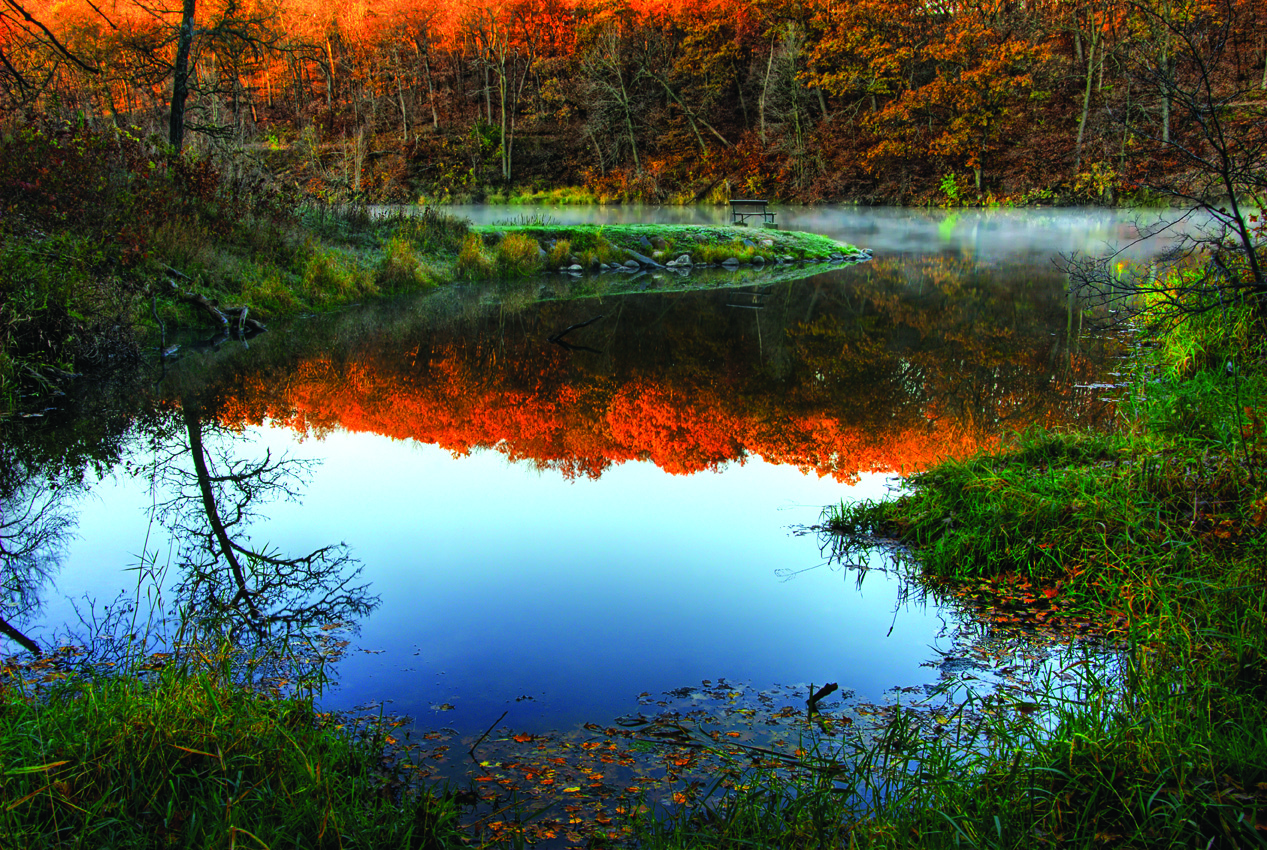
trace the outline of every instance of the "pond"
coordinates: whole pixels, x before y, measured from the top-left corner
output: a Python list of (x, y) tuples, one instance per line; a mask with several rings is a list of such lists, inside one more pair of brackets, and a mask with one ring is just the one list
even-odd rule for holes
[[(955, 213), (810, 208), (778, 210), (780, 226), (819, 232), (875, 251), (872, 261), (795, 281), (730, 288), (555, 300), (548, 285), (463, 287), (295, 322), (243, 343), (181, 339), (179, 349), (112, 383), (87, 386), (40, 417), (4, 425), (5, 532), (30, 550), (9, 566), (30, 580), (9, 590), (13, 624), (40, 643), (121, 626), (119, 598), (141, 603), (124, 630), (143, 631), (150, 608), (198, 611), (243, 603), (241, 569), (258, 616), (339, 656), (321, 700), (330, 709), (378, 707), (466, 742), (497, 723), (528, 736), (600, 726), (680, 700), (697, 705), (750, 691), (776, 706), (803, 706), (811, 685), (834, 682), (857, 700), (877, 702), (938, 680), (938, 661), (964, 631), (960, 611), (916, 592), (876, 560), (845, 565), (830, 559), (830, 541), (812, 529), (826, 504), (885, 496), (907, 473), (996, 443), (1017, 428), (1112, 421), (1120, 340), (1084, 329), (1053, 260), (1060, 252), (1100, 253), (1133, 238), (1132, 218), (1099, 211)], [(726, 212), (709, 209), (563, 209), (543, 211), (557, 221), (715, 221)], [(481, 223), (513, 219), (525, 209), (458, 209)], [(559, 330), (586, 322), (563, 347), (547, 342)]]

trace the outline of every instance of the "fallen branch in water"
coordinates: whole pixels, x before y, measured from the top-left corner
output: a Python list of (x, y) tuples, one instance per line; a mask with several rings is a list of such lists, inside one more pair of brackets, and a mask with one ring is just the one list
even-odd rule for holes
[(548, 337), (548, 341), (553, 343), (558, 342), (565, 336), (573, 331), (587, 326), (605, 317), (602, 313), (597, 316), (584, 322), (574, 324), (555, 334)]
[[(266, 326), (257, 320), (248, 317), (249, 308), (245, 306), (237, 307), (222, 307), (216, 302), (210, 301), (203, 295), (180, 288), (172, 279), (169, 284), (173, 293), (181, 300), (193, 305), (222, 327), (230, 328), (236, 324), (235, 332), (243, 336), (247, 331), (260, 332), (267, 330)], [(185, 280), (189, 280), (188, 276), (170, 267), (166, 270), (171, 277)]]

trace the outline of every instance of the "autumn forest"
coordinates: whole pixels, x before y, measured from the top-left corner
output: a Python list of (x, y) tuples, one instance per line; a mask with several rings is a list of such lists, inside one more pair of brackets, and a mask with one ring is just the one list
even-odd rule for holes
[(845, 200), (866, 203), (1116, 203), (1145, 199), (1157, 175), (1175, 168), (1167, 153), (1197, 131), (1183, 94), (1202, 85), (1222, 98), (1259, 99), (1267, 82), (1267, 6), (1260, 0), (934, 0), (504, 0), (422, 2), (411, 0), (319, 4), (304, 0), (35, 0), (0, 4), (0, 109), (11, 121), (38, 116), (98, 126), (132, 126), (201, 150), (246, 150), (271, 172), (323, 197), (415, 201), (546, 198), (566, 187), (583, 201), (692, 202), (758, 195), (793, 201)]

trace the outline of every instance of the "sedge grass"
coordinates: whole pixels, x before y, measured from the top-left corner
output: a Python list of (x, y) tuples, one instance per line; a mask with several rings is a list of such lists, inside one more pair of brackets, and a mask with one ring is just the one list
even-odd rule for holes
[[(1138, 381), (1124, 426), (1115, 433), (1028, 431), (994, 453), (942, 464), (916, 477), (894, 501), (848, 505), (830, 511), (829, 524), (843, 534), (897, 538), (908, 547), (906, 561), (928, 585), (953, 588), (997, 577), (1031, 580), (1068, 611), (1078, 610), (1105, 624), (1117, 623), (1114, 638), (1124, 660), (1121, 676), (1088, 689), (1078, 700), (1061, 701), (1053, 690), (1032, 697), (1050, 716), (1040, 735), (1009, 742), (1015, 769), (963, 756), (934, 769), (935, 754), (916, 747), (918, 770), (934, 785), (957, 775), (965, 792), (950, 786), (897, 812), (871, 813), (858, 846), (909, 846), (1256, 847), (1267, 842), (1267, 594), (1264, 478), (1254, 412), (1262, 408), (1262, 378), (1209, 370), (1184, 378), (1181, 369), (1154, 369)], [(1009, 740), (1008, 732), (995, 729), (991, 744)], [(950, 831), (927, 814), (938, 813)], [(990, 600), (978, 614), (989, 617)]]
[(59, 680), (56, 670), (8, 665), (0, 691), (0, 783), (0, 846), (7, 848), (267, 847), (274, 848), (436, 848), (458, 843), (454, 804), (401, 783), (382, 754), (388, 732), (380, 726), (347, 727), (315, 710), (310, 699), (272, 696), (236, 683), (225, 657), (200, 664), (167, 662), (153, 676), (121, 675), (70, 676), (34, 692), (32, 677)]

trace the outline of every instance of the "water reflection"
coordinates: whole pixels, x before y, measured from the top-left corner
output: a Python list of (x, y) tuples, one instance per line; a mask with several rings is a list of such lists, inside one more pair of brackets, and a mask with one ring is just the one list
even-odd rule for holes
[(40, 645), (19, 628), (22, 622), (36, 617), (41, 606), (43, 592), (59, 568), (69, 537), (73, 533), (75, 521), (66, 489), (47, 488), (47, 482), (29, 474), (10, 481), (0, 497), (0, 635), (8, 637), (24, 649), (37, 655), (41, 653)]
[[(462, 455), (482, 448), (572, 477), (598, 477), (618, 463), (645, 459), (674, 474), (714, 470), (752, 455), (848, 483), (867, 471), (916, 471), (939, 457), (964, 455), (1013, 428), (1099, 420), (1111, 411), (1089, 390), (1107, 342), (1081, 340), (1059, 276), (1029, 267), (988, 269), (944, 257), (880, 261), (800, 281), (734, 290), (666, 293), (515, 304), (514, 293), (492, 302), (479, 290), (424, 301), (382, 305), (347, 318), (308, 322), (302, 336), (265, 337), (254, 345), (249, 368), (236, 368), (229, 355), (215, 361), (214, 415), (238, 423), (282, 422), (304, 434), (363, 431), (435, 445)], [(209, 360), (193, 356), (167, 387), (198, 379)], [(551, 343), (566, 332), (567, 347)]]
[(176, 426), (156, 441), (150, 474), (159, 487), (153, 512), (177, 542), (179, 576), (174, 585), (175, 604), (187, 620), (223, 633), (238, 643), (247, 633), (255, 640), (285, 641), (331, 624), (352, 625), (375, 608), (378, 601), (366, 584), (355, 584), (362, 568), (344, 543), (326, 545), (298, 556), (252, 540), (251, 527), (266, 504), (280, 499), (298, 499), (310, 468), (306, 461), (266, 453), (261, 457), (241, 457), (243, 436), (206, 417), (198, 401), (188, 398), (169, 423)]
[[(99, 564), (127, 566), (140, 548), (157, 575), (165, 547), (174, 553), (162, 605), (191, 614), (199, 628), (245, 644), (310, 637), (325, 624), (361, 622), (359, 647), (339, 665), (342, 687), (326, 695), (331, 707), (381, 700), (429, 725), (477, 733), (508, 709), (517, 729), (555, 729), (628, 712), (644, 691), (656, 698), (705, 679), (785, 685), (789, 693), (829, 680), (875, 699), (889, 686), (919, 687), (929, 674), (918, 666), (946, 629), (939, 608), (911, 598), (899, 578), (873, 570), (862, 588), (824, 568), (816, 539), (788, 534), (789, 523), (813, 524), (822, 505), (858, 495), (881, 496), (888, 476), (973, 451), (1020, 427), (1103, 421), (1113, 413), (1095, 391), (1116, 343), (1079, 335), (1079, 315), (1055, 269), (1015, 259), (984, 264), (952, 253), (888, 258), (800, 280), (769, 282), (750, 273), (728, 289), (568, 297), (569, 285), (556, 277), (505, 287), (449, 287), (427, 298), (375, 305), (280, 327), (251, 340), (184, 346), (151, 374), (110, 436), (107, 469), (125, 457), (136, 476), (116, 482), (108, 505), (84, 505), (81, 528), (117, 527), (124, 543), (110, 551), (98, 530), (69, 551), (60, 592), (69, 593)], [(171, 540), (146, 540), (152, 514)], [(333, 536), (352, 543), (312, 548)]]

